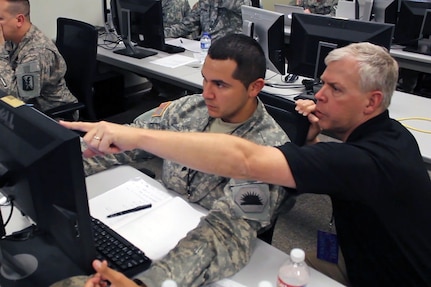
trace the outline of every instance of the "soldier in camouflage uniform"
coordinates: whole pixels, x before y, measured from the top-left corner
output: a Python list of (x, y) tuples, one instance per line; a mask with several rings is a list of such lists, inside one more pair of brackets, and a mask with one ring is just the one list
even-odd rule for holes
[(298, 0), (301, 4), (298, 6), (303, 6), (306, 11), (308, 10), (311, 13), (318, 14), (335, 16), (335, 8), (338, 3), (338, 0)]
[(0, 89), (5, 92), (13, 95), (25, 102), (33, 104), (36, 108), (42, 111), (67, 103), (78, 102), (68, 89), (65, 82), (64, 77), (66, 70), (66, 64), (52, 40), (47, 37), (34, 25), (30, 21), (30, 5), (28, 1), (23, 0), (19, 1), (5, 0), (0, 0)]
[(182, 20), (190, 11), (190, 5), (188, 0), (162, 0), (163, 19), (164, 27), (171, 27), (171, 26), (182, 22)]
[[(286, 197), (285, 190), (281, 187), (254, 181), (236, 180), (195, 171), (165, 159), (163, 166), (162, 182), (168, 188), (176, 191), (187, 200), (199, 204), (210, 211), (195, 229), (188, 233), (168, 255), (153, 264), (149, 270), (137, 276), (146, 286), (157, 287), (167, 278), (175, 280), (179, 286), (200, 286), (233, 275), (247, 264), (251, 255), (253, 243), (258, 232), (269, 226), (272, 219), (276, 216), (281, 203)], [(209, 132), (228, 133), (266, 145), (278, 145), (288, 141), (288, 137), (268, 113), (257, 96), (263, 86), (266, 67), (264, 54), (258, 43), (245, 35), (229, 35), (214, 43), (211, 47), (202, 69), (204, 90), (202, 95), (193, 95), (163, 104), (151, 112), (137, 118), (131, 126), (142, 128), (194, 132)], [(132, 161), (138, 151), (92, 158), (85, 161), (85, 169), (88, 174), (99, 171), (115, 164), (124, 164)], [(83, 280), (87, 277), (74, 277), (58, 283), (54, 287), (83, 286)], [(245, 207), (244, 200), (250, 193), (263, 204)], [(237, 63), (243, 63), (239, 68)]]
[(229, 33), (242, 33), (242, 26), (241, 5), (251, 5), (251, 0), (199, 0), (192, 8), (190, 12), (181, 23), (169, 27), (165, 27), (165, 37), (171, 38), (184, 37), (195, 31), (205, 32), (209, 32), (213, 40), (215, 40)]

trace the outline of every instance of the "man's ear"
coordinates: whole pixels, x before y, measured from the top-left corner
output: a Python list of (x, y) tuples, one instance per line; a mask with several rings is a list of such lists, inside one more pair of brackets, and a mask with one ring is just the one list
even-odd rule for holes
[(264, 79), (260, 78), (250, 84), (248, 90), (249, 90), (249, 94), (253, 96), (257, 96), (260, 92), (264, 86), (265, 82)]
[(17, 25), (18, 27), (22, 27), (24, 25), (25, 21), (26, 20), (24, 15), (22, 14), (18, 14), (16, 17), (17, 21)]
[(367, 99), (368, 100), (367, 104), (365, 108), (365, 113), (367, 114), (371, 114), (378, 109), (380, 109), (383, 101), (383, 93), (380, 91), (371, 91), (368, 96)]

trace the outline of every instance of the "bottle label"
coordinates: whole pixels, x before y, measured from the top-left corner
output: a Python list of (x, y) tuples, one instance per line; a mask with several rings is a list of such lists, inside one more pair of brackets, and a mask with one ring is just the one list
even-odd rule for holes
[(307, 285), (293, 285), (286, 283), (278, 276), (277, 279), (277, 287), (304, 287)]

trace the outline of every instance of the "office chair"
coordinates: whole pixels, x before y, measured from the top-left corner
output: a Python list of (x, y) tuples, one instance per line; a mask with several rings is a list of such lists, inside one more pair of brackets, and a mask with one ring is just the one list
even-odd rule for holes
[(80, 110), (80, 117), (89, 120), (97, 120), (93, 100), (94, 91), (93, 86), (95, 78), (97, 66), (97, 51), (98, 33), (95, 27), (87, 23), (77, 20), (59, 17), (57, 20), (57, 27), (56, 46), (66, 62), (67, 70), (65, 77), (66, 83), (72, 94), (78, 99), (78, 103), (66, 104), (45, 112), (50, 116), (54, 118), (65, 118), (70, 119), (72, 114), (77, 110)]
[[(279, 97), (262, 94), (258, 96), (264, 104), (268, 112), (286, 133), (289, 137), (292, 143), (301, 146), (305, 143), (310, 124), (307, 117), (304, 117), (295, 110), (295, 102), (290, 100)], [(259, 234), (258, 233), (258, 238), (270, 244), (272, 243), (272, 239), (277, 219), (277, 216), (273, 221), (270, 228)], [(296, 201), (294, 197), (287, 197), (281, 207), (286, 211), (293, 207)], [(285, 189), (289, 192), (289, 189)]]

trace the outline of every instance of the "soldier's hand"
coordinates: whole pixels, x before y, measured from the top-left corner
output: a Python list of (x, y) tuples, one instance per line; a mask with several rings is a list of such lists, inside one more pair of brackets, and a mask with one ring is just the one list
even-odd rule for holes
[[(86, 282), (85, 287), (103, 287), (107, 286), (116, 287), (137, 287), (138, 285), (128, 278), (123, 274), (108, 267), (106, 261), (102, 262), (98, 260), (93, 260), (93, 267), (97, 273), (95, 276), (91, 278)], [(110, 281), (110, 285), (106, 282)]]

